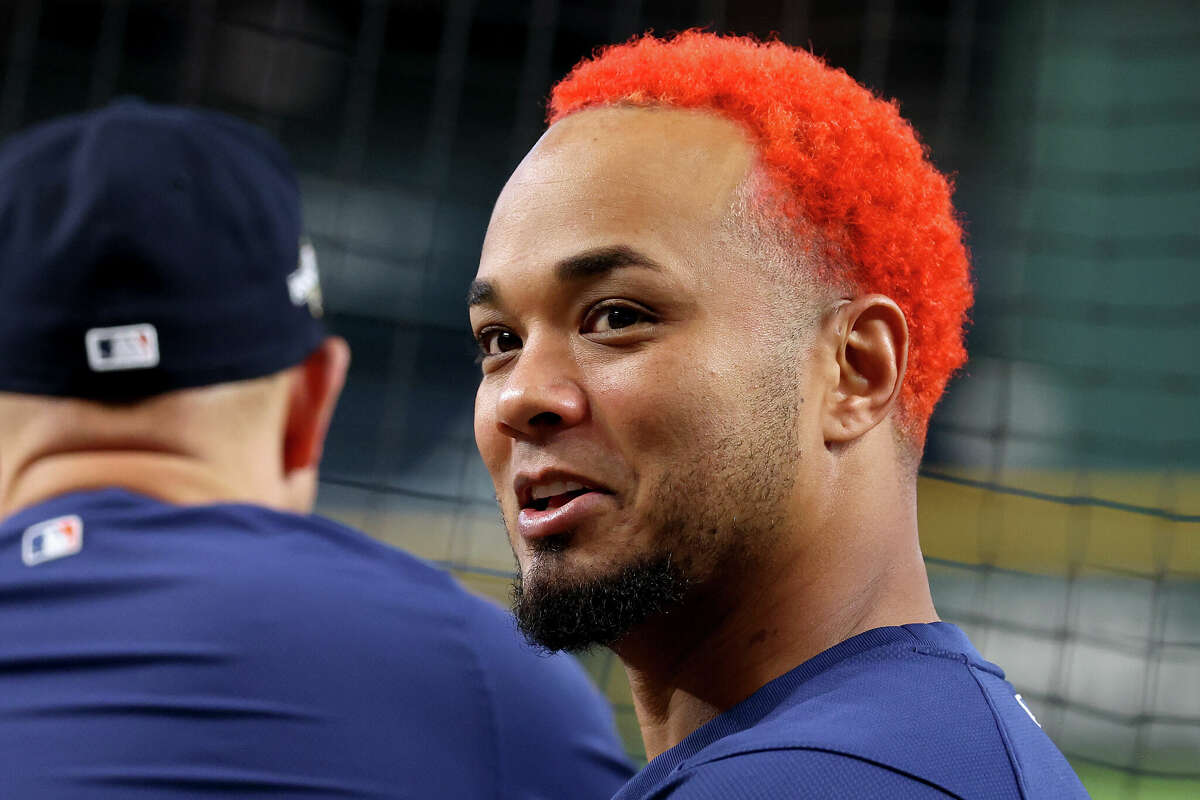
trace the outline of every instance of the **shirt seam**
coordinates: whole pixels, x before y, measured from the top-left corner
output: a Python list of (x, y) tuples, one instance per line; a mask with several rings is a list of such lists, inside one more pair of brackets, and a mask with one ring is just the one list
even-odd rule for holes
[(987, 665), (976, 663), (969, 654), (960, 651), (948, 650), (932, 645), (919, 644), (912, 646), (912, 650), (920, 654), (958, 662), (963, 664), (972, 670), (979, 669), (1003, 680), (1003, 674), (989, 669)]
[(983, 685), (971, 664), (967, 662), (965, 666), (986, 702), (1004, 746), (1006, 755), (1008, 759), (1021, 800), (1028, 798), (1028, 792), (1023, 779), (1023, 775), (1017, 762), (1016, 755), (1006, 728), (995, 706), (989, 693)]
[(931, 787), (957, 800), (964, 800), (963, 797), (937, 783), (889, 764), (838, 749), (813, 746), (794, 745), (774, 746), (755, 747), (724, 755), (695, 764), (679, 771), (681, 774), (694, 771), (700, 767), (748, 754), (772, 752), (797, 751), (820, 752), (838, 756), (846, 759), (868, 764), (883, 769), (912, 781)]

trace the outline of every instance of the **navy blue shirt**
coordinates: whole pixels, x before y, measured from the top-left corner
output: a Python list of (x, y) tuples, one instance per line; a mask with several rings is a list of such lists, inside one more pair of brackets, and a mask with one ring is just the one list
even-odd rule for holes
[(508, 613), (468, 594), (438, 569), (331, 521), (244, 505), (175, 507), (118, 489), (67, 494), (18, 513), (0, 524), (0, 792), (11, 798), (335, 797), (340, 798), (609, 798), (631, 775), (613, 728), (609, 708), (571, 658), (541, 656), (523, 644)]
[(1040, 728), (997, 666), (983, 660), (960, 629), (950, 624), (936, 623), (874, 629), (843, 642), (769, 683), (740, 704), (706, 724), (652, 762), (613, 799), (778, 800), (797, 798), (886, 798), (898, 800), (953, 797), (968, 800), (1070, 800), (1088, 796), (1064, 758)]

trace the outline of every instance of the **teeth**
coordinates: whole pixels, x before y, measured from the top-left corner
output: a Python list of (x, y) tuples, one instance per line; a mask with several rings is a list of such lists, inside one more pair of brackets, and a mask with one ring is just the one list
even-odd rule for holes
[(585, 485), (575, 482), (566, 482), (560, 481), (547, 484), (536, 486), (532, 489), (531, 498), (536, 501), (551, 497), (556, 495), (588, 489)]

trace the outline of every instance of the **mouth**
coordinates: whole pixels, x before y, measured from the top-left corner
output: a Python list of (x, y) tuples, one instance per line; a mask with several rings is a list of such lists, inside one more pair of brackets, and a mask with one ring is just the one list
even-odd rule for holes
[(576, 498), (588, 493), (601, 490), (582, 483), (573, 481), (556, 481), (548, 484), (527, 486), (519, 495), (521, 510), (527, 509), (539, 512), (559, 508), (566, 505)]
[(521, 535), (527, 539), (539, 539), (566, 533), (572, 530), (586, 518), (612, 504), (613, 493), (602, 485), (574, 476), (545, 474), (540, 476), (518, 478), (515, 487), (519, 509), (517, 523)]

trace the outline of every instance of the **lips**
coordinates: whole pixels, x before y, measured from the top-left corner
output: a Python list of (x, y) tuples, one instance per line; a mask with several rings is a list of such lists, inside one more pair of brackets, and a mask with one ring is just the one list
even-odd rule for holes
[(528, 499), (522, 503), (522, 508), (531, 508), (536, 511), (542, 511), (563, 506), (572, 499), (594, 489), (581, 482), (573, 481), (554, 481), (548, 484), (532, 485), (527, 491)]
[(590, 517), (602, 512), (613, 504), (613, 493), (606, 487), (587, 478), (558, 471), (545, 471), (535, 475), (521, 474), (513, 484), (520, 508), (516, 525), (523, 538), (536, 539), (569, 532)]

